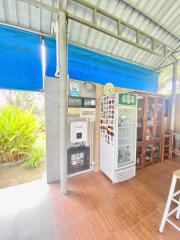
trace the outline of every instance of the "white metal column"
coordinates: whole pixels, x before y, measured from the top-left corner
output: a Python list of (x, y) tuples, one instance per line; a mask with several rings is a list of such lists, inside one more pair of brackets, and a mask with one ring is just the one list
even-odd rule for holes
[(177, 65), (178, 63), (176, 62), (174, 63), (173, 64), (173, 69), (172, 84), (172, 90), (171, 105), (171, 110), (170, 125), (170, 129), (174, 131), (175, 114), (176, 96), (176, 91), (177, 75)]
[(59, 72), (60, 90), (60, 177), (61, 193), (63, 194), (67, 194), (67, 99), (68, 93), (67, 64), (67, 28), (66, 13), (64, 12), (59, 12), (58, 19), (58, 30), (56, 34), (58, 34), (56, 45), (57, 43), (58, 52), (58, 59), (60, 74)]

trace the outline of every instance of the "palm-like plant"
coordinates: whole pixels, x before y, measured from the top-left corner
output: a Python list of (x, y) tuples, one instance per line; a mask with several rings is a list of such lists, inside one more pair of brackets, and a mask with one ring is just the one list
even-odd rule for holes
[(18, 107), (12, 106), (4, 106), (0, 111), (0, 162), (2, 163), (6, 162), (15, 161), (26, 157), (31, 151), (32, 147), (35, 143), (39, 135), (40, 129), (40, 124), (37, 117), (33, 114), (31, 110), (24, 110)]

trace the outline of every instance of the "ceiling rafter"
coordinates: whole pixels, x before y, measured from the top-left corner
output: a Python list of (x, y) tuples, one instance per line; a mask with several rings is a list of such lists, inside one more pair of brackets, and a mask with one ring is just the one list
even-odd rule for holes
[(9, 15), (7, 11), (7, 6), (6, 8), (7, 4), (7, 0), (2, 0), (2, 4), (3, 8), (5, 21), (8, 19), (8, 15)]
[[(79, 0), (72, 0), (72, 1), (80, 4), (92, 10), (93, 14), (92, 20), (86, 20), (84, 15), (80, 17), (75, 14), (77, 13), (73, 13), (68, 12), (67, 4), (68, 0), (58, 0), (59, 5), (55, 4), (50, 5), (43, 2), (39, 0), (17, 0), (17, 2), (24, 2), (29, 6), (33, 6), (39, 8), (44, 9), (52, 13), (52, 17), (57, 15), (61, 11), (65, 11), (70, 19), (74, 22), (78, 22), (81, 26), (83, 25), (102, 33), (113, 38), (122, 43), (123, 42), (135, 47), (134, 49), (140, 49), (142, 53), (150, 53), (152, 57), (156, 56), (160, 57), (158, 62), (161, 62), (161, 59), (166, 62), (172, 60), (171, 56), (170, 56), (175, 49), (166, 45), (168, 44), (163, 42), (155, 38), (150, 34), (135, 27), (127, 22), (123, 21), (117, 17), (107, 11), (100, 8), (95, 5), (89, 3), (89, 1)], [(109, 30), (108, 28), (104, 27), (97, 22), (98, 14), (103, 15), (113, 21), (117, 22), (117, 29), (114, 30), (114, 32)], [(129, 34), (125, 39), (124, 34), (122, 37), (122, 28), (126, 27), (135, 32), (135, 36), (132, 42), (131, 36), (129, 40)], [(144, 43), (139, 41), (140, 37), (149, 38), (151, 42), (148, 46)], [(159, 48), (161, 51), (154, 51), (154, 43), (163, 44)], [(177, 42), (176, 36), (175, 37), (171, 32), (168, 37), (172, 39)], [(30, 25), (26, 30), (28, 31), (35, 32)], [(21, 29), (18, 23), (17, 25), (10, 24), (10, 25)], [(49, 36), (48, 34), (44, 34), (41, 31), (37, 34)], [(120, 2), (124, 2), (127, 6), (127, 0), (120, 0)], [(154, 66), (152, 64), (148, 64), (150, 68), (154, 69)], [(143, 14), (136, 9), (135, 9), (137, 14)], [(123, 59), (123, 56), (114, 56), (118, 58)], [(127, 58), (127, 61), (134, 62), (133, 58), (132, 60)], [(114, 55), (110, 51), (108, 55)], [(153, 22), (154, 25), (157, 24), (154, 20)], [(144, 63), (139, 63), (139, 65), (144, 65)], [(145, 19), (146, 18), (151, 19), (143, 15)], [(134, 9), (131, 5), (132, 11)], [(6, 18), (5, 22), (8, 22)], [(162, 29), (162, 26), (158, 27)], [(168, 34), (167, 30), (165, 34)], [(99, 51), (104, 52), (103, 51), (96, 49)], [(108, 54), (105, 51), (104, 54)], [(88, 48), (88, 46), (83, 46)], [(80, 39), (79, 42), (80, 44)], [(136, 51), (138, 54), (137, 50)]]
[[(177, 61), (174, 61), (165, 65), (162, 65), (167, 61), (165, 60), (166, 61), (162, 60), (164, 61), (160, 62), (158, 66), (155, 70), (159, 70), (168, 66), (171, 65)], [(173, 49), (175, 50), (169, 54), (169, 57), (173, 56), (174, 53), (179, 52), (180, 45), (179, 45), (175, 48), (177, 49)]]
[[(99, 8), (94, 5), (82, 0), (74, 0), (73, 1), (91, 9), (93, 12), (93, 22), (90, 22), (69, 13), (68, 12), (68, 17), (72, 20), (80, 23), (95, 29), (106, 34), (110, 36), (118, 39), (134, 46), (150, 53), (161, 57), (166, 58), (166, 50), (170, 48), (162, 42), (148, 34), (127, 23), (103, 10)], [(43, 8), (52, 12), (57, 13), (63, 8), (64, 8), (66, 12), (67, 3), (67, 0), (62, 0), (60, 5), (60, 9), (54, 7), (43, 3), (39, 1), (35, 0), (19, 0), (17, 1), (25, 2), (29, 4), (31, 4), (37, 7)], [(97, 25), (97, 15), (100, 14), (112, 20), (117, 22), (117, 33), (114, 33), (104, 28)], [(130, 29), (136, 33), (136, 38), (135, 43), (133, 40), (129, 40), (129, 39), (122, 36), (122, 31), (120, 31), (120, 30), (122, 26)], [(146, 47), (141, 44), (139, 40), (140, 35), (149, 39), (150, 39), (151, 43), (151, 48)], [(155, 43), (162, 44), (160, 45), (164, 48), (163, 53), (158, 53), (158, 52), (154, 50), (154, 45)]]
[(121, 2), (123, 2), (130, 7), (138, 12), (142, 15), (144, 16), (156, 25), (169, 34), (177, 40), (180, 41), (179, 37), (174, 33), (170, 32), (165, 26), (159, 23), (154, 19), (152, 18), (143, 11), (138, 7), (133, 4), (132, 6), (131, 2), (130, 4), (128, 0), (121, 0)]
[(67, 8), (67, 1), (69, 0), (59, 0), (60, 2), (60, 9), (63, 9), (65, 12)]
[(61, 11), (61, 10), (57, 8), (47, 4), (40, 2), (36, 0), (17, 0), (21, 2), (22, 2), (35, 6), (35, 7), (44, 9), (48, 11), (53, 12), (57, 14)]
[(43, 36), (46, 37), (54, 38), (55, 37), (49, 34), (43, 33), (39, 31), (27, 28), (28, 27), (21, 27), (16, 24), (10, 23), (6, 23), (2, 21), (0, 21), (0, 25), (11, 27), (18, 28), (16, 29), (23, 30), (29, 32), (30, 32), (34, 33), (43, 37)]
[[(166, 58), (166, 53), (168, 49), (174, 50), (169, 46), (168, 46), (160, 40), (156, 39), (149, 34), (129, 24), (114, 16), (108, 12), (98, 7), (83, 0), (72, 0), (72, 1), (92, 10), (93, 12), (93, 17), (92, 21), (88, 21), (84, 19), (81, 17), (76, 16), (70, 13), (68, 13), (68, 18), (69, 18), (74, 21), (78, 22), (94, 29), (115, 38), (132, 45), (145, 51), (160, 57)], [(100, 14), (104, 16), (117, 23), (117, 31), (113, 32), (105, 28), (98, 25), (97, 22), (97, 15)], [(124, 27), (126, 27), (135, 32), (136, 36), (136, 40), (134, 41), (129, 39), (122, 36), (122, 31), (119, 31), (120, 27), (120, 25)], [(149, 48), (142, 45), (139, 40), (139, 36), (142, 36), (149, 39), (151, 42), (151, 47)], [(155, 43), (160, 44), (163, 48), (163, 53), (159, 53), (154, 49)]]

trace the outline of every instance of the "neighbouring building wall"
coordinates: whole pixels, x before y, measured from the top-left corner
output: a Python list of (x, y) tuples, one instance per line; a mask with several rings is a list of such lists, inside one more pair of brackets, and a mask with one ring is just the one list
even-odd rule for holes
[(175, 118), (175, 132), (178, 132), (180, 135), (180, 95), (179, 93), (176, 97), (176, 103)]

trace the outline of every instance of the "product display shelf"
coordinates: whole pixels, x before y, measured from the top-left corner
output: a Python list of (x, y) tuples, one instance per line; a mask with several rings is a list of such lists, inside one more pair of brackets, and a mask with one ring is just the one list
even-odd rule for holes
[(167, 133), (164, 129), (163, 135), (162, 146), (162, 155), (161, 160), (163, 161), (167, 159), (170, 160), (172, 159), (173, 149), (173, 131), (171, 130), (168, 132)]
[(157, 95), (135, 92), (138, 97), (137, 120), (137, 141), (136, 164), (138, 170), (152, 164), (162, 161), (163, 153), (163, 139), (164, 127), (165, 129), (164, 122), (164, 118), (166, 117), (168, 110), (167, 97)]

